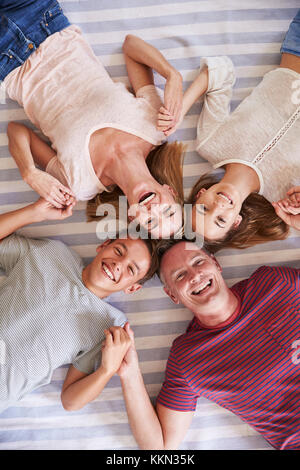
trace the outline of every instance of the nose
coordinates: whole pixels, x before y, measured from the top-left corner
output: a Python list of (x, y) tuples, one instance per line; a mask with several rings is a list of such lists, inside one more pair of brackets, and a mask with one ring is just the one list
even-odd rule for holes
[(113, 266), (115, 278), (118, 281), (119, 280), (122, 272), (122, 268), (120, 263), (116, 262), (112, 262)]
[(214, 201), (214, 205), (221, 208), (227, 207), (228, 205), (224, 199), (218, 196), (217, 196)]
[(192, 270), (190, 274), (190, 278), (189, 280), (191, 285), (198, 283), (201, 278), (202, 274), (201, 273), (194, 270), (193, 271)]

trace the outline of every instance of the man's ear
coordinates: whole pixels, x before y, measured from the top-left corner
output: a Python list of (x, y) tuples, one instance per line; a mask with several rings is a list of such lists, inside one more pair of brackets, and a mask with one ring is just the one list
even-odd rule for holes
[(98, 254), (100, 250), (104, 247), (111, 243), (111, 240), (109, 239), (107, 239), (99, 245), (97, 246), (96, 251)]
[(171, 299), (175, 304), (179, 304), (180, 303), (176, 296), (167, 288), (169, 287), (164, 286), (163, 288), (165, 292)]
[(242, 220), (242, 216), (239, 214), (236, 219), (233, 225), (233, 228), (236, 229), (240, 224)]
[(133, 293), (137, 291), (142, 288), (142, 285), (137, 283), (136, 283), (132, 285), (123, 290), (125, 292), (123, 293), (129, 294)]
[(218, 261), (212, 253), (210, 256), (213, 261), (216, 265), (219, 271), (222, 272), (222, 268)]

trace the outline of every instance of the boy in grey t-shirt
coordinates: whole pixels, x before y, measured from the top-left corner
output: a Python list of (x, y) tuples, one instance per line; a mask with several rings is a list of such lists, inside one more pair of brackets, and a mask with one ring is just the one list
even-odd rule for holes
[[(7, 276), (0, 285), (0, 339), (2, 347), (0, 366), (0, 412), (37, 387), (50, 382), (53, 370), (66, 363), (72, 363), (67, 375), (62, 394), (63, 406), (67, 409), (78, 409), (98, 396), (108, 381), (117, 370), (130, 344), (130, 338), (122, 327), (126, 321), (125, 314), (103, 301), (106, 296), (118, 291), (133, 292), (140, 288), (142, 282), (151, 276), (154, 268), (151, 258), (151, 248), (144, 240), (120, 239), (107, 241), (97, 248), (97, 257), (85, 268), (80, 257), (60, 241), (45, 239), (31, 239), (10, 233), (27, 224), (48, 219), (62, 219), (72, 214), (72, 205), (64, 210), (57, 209), (41, 199), (35, 203), (17, 211), (0, 215), (0, 267)], [(105, 339), (105, 346), (101, 351), (101, 343)]]

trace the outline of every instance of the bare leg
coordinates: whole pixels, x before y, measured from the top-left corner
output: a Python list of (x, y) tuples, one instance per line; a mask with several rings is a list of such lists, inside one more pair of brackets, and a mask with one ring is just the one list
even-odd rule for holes
[(297, 72), (298, 73), (300, 73), (300, 57), (293, 54), (285, 53), (283, 53), (281, 59), (280, 67), (287, 68), (288, 68)]

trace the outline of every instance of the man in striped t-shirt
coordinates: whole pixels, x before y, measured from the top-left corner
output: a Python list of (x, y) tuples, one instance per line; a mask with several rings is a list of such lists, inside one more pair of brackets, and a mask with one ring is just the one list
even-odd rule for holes
[[(274, 447), (280, 449), (300, 449), (300, 269), (263, 266), (255, 271), (250, 278), (240, 282), (229, 289), (226, 285), (221, 273), (221, 268), (215, 258), (192, 242), (169, 243), (169, 247), (161, 256), (160, 275), (165, 290), (174, 302), (183, 304), (195, 314), (185, 334), (174, 340), (168, 360), (165, 380), (157, 400), (156, 413), (150, 402), (138, 366), (137, 356), (133, 346), (127, 353), (119, 371), (130, 422), (137, 442), (143, 448), (176, 448), (183, 438), (191, 422), (199, 397), (204, 397), (231, 411), (257, 430)], [(128, 325), (126, 331), (132, 335)]]

